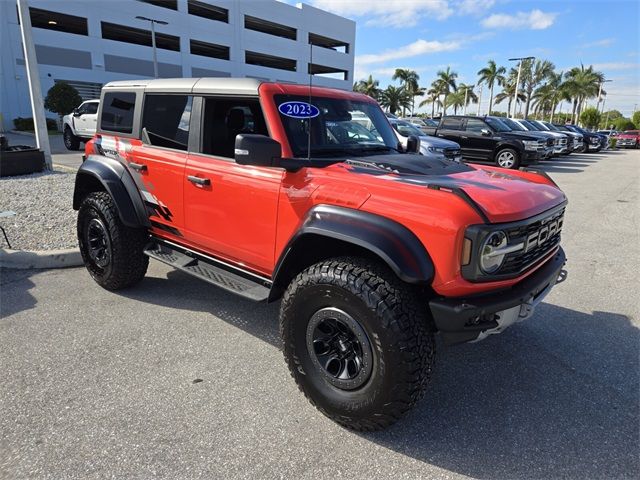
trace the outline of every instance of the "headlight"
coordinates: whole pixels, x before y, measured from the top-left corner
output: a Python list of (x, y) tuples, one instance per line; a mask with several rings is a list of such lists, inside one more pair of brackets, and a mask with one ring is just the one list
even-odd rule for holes
[(522, 141), (522, 142), (524, 145), (525, 150), (537, 150), (538, 146), (538, 142), (536, 141)]
[(591, 139), (591, 143), (599, 143), (600, 141), (600, 139), (596, 137), (592, 137)]
[(438, 147), (429, 146), (428, 149), (429, 152), (436, 153), (444, 154), (444, 148)]
[(480, 251), (480, 268), (486, 273), (490, 274), (496, 272), (502, 264), (506, 254), (505, 248), (507, 244), (507, 235), (502, 231), (495, 231), (488, 236), (485, 240)]

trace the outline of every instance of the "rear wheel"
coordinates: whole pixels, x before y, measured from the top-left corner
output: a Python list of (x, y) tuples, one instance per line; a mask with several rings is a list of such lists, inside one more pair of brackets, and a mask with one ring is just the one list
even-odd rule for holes
[(319, 263), (308, 268), (295, 278), (285, 293), (280, 312), (280, 327), (284, 345), (284, 354), (292, 375), (301, 390), (322, 413), (347, 428), (362, 431), (379, 430), (395, 422), (421, 398), (430, 376), (435, 356), (435, 346), (427, 315), (426, 306), (420, 303), (416, 293), (383, 266), (356, 258), (340, 258)]
[(80, 141), (79, 137), (75, 136), (72, 131), (70, 127), (66, 126), (63, 133), (63, 139), (66, 149), (76, 151), (80, 149)]
[(517, 169), (519, 165), (519, 160), (518, 153), (513, 149), (509, 148), (505, 148), (498, 151), (496, 155), (495, 161), (498, 166), (503, 168), (512, 169)]
[(147, 270), (149, 259), (143, 252), (148, 239), (148, 235), (145, 229), (136, 229), (125, 226), (119, 218), (116, 207), (110, 195), (105, 192), (95, 192), (88, 195), (81, 203), (78, 215), (77, 230), (81, 255), (87, 269), (96, 282), (108, 290), (116, 290), (130, 286), (141, 281)]

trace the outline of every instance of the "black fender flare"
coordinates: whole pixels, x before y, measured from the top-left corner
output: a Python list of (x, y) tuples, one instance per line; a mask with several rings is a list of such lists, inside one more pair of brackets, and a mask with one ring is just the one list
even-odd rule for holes
[(87, 193), (95, 190), (94, 185), (97, 180), (102, 187), (113, 199), (117, 207), (120, 219), (126, 225), (134, 228), (149, 227), (150, 223), (144, 204), (134, 180), (125, 167), (119, 161), (105, 156), (95, 155), (89, 155), (77, 172), (74, 189), (73, 206), (74, 210), (78, 210), (83, 199)]
[(288, 282), (282, 278), (287, 276), (287, 266), (296, 251), (304, 247), (306, 238), (312, 237), (323, 237), (338, 240), (368, 250), (383, 260), (400, 279), (410, 284), (430, 284), (434, 275), (434, 265), (425, 247), (415, 234), (403, 225), (395, 221), (376, 214), (348, 208), (326, 205), (318, 205), (309, 210), (300, 228), (291, 238), (280, 257), (273, 274), (273, 285), (270, 300), (278, 298)]

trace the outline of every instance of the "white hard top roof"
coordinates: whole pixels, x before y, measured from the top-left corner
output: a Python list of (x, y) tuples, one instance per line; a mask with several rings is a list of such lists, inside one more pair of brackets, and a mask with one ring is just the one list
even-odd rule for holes
[(265, 82), (260, 80), (251, 78), (226, 78), (205, 77), (201, 78), (180, 78), (145, 80), (147, 79), (116, 81), (107, 83), (103, 88), (123, 90), (128, 89), (142, 89), (147, 92), (182, 93), (199, 93), (203, 94), (210, 93), (233, 95), (257, 95), (260, 84)]

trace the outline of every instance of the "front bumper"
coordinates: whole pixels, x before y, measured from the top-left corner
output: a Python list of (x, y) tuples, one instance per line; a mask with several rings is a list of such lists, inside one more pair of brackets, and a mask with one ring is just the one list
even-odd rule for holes
[(447, 345), (480, 340), (491, 334), (499, 333), (511, 324), (528, 318), (533, 314), (533, 310), (559, 280), (566, 260), (565, 252), (561, 248), (542, 266), (526, 278), (508, 289), (468, 297), (450, 298), (443, 297), (434, 299), (428, 303), (436, 326), (442, 335), (444, 341)]
[(540, 160), (544, 159), (544, 152), (536, 150), (525, 150), (522, 159), (521, 164), (526, 165), (534, 164), (539, 162)]

